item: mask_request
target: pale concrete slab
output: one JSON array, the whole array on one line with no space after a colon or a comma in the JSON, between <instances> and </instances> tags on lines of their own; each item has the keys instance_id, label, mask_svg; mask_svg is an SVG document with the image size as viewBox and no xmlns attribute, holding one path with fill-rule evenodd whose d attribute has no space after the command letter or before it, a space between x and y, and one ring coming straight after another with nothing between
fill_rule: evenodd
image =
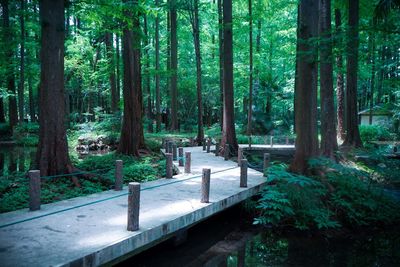
<instances>
[{"instance_id":1,"label":"pale concrete slab","mask_svg":"<svg viewBox=\"0 0 400 267\"><path fill-rule=\"evenodd\" d=\"M178 175L173 179L164 179L142 184L140 215L140 231L132 232L126 231L127 217L127 189L118 192L110 191L83 197L68 200L42 206L41 210L33 212L22 210L6 213L0 215L0 266L96 266L108 263L126 255L136 253L169 237L177 231L191 226L206 218L248 198L258 193L266 182L266 178L259 172L249 169L248 178L248 188L239 188L239 169L236 162L224 161L222 157L217 157L212 153L204 153L201 147L184 148L192 153L192 174ZM202 167L212 169L211 180L210 203L200 203L201 175ZM14 224L13 223L26 220L26 221ZM89 202L98 202L93 204Z\"/></svg>"}]
</instances>

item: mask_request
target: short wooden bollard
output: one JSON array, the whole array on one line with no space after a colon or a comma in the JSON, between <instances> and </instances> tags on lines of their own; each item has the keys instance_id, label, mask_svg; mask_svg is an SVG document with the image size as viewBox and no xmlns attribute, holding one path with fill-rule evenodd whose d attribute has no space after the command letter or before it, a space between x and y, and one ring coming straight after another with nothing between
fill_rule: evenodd
<instances>
[{"instance_id":1,"label":"short wooden bollard","mask_svg":"<svg viewBox=\"0 0 400 267\"><path fill-rule=\"evenodd\" d=\"M40 171L38 170L32 170L28 172L29 180L29 210L32 211L39 210L41 205L40 196L41 198L41 188Z\"/></svg>"},{"instance_id":2,"label":"short wooden bollard","mask_svg":"<svg viewBox=\"0 0 400 267\"><path fill-rule=\"evenodd\" d=\"M131 182L128 186L129 186L128 201L128 219L127 230L130 231L135 231L139 229L139 220L140 198L140 183L135 182Z\"/></svg>"},{"instance_id":3,"label":"short wooden bollard","mask_svg":"<svg viewBox=\"0 0 400 267\"><path fill-rule=\"evenodd\" d=\"M210 153L211 145L211 139L207 139L207 145L206 152L209 153Z\"/></svg>"},{"instance_id":4,"label":"short wooden bollard","mask_svg":"<svg viewBox=\"0 0 400 267\"><path fill-rule=\"evenodd\" d=\"M247 187L247 183L248 169L248 161L246 159L242 159L240 163L240 187Z\"/></svg>"},{"instance_id":5,"label":"short wooden bollard","mask_svg":"<svg viewBox=\"0 0 400 267\"><path fill-rule=\"evenodd\" d=\"M224 159L226 162L229 158L229 153L230 155L229 150L229 144L225 144L224 149Z\"/></svg>"},{"instance_id":6,"label":"short wooden bollard","mask_svg":"<svg viewBox=\"0 0 400 267\"><path fill-rule=\"evenodd\" d=\"M219 152L220 146L218 142L217 142L215 146L215 156L219 156Z\"/></svg>"},{"instance_id":7,"label":"short wooden bollard","mask_svg":"<svg viewBox=\"0 0 400 267\"><path fill-rule=\"evenodd\" d=\"M180 147L178 149L179 167L180 165L181 167L184 166L183 153L183 149L184 148Z\"/></svg>"},{"instance_id":8,"label":"short wooden bollard","mask_svg":"<svg viewBox=\"0 0 400 267\"><path fill-rule=\"evenodd\" d=\"M211 169L207 168L203 168L202 174L202 178L201 195L201 203L209 203L210 184L210 179Z\"/></svg>"},{"instance_id":9,"label":"short wooden bollard","mask_svg":"<svg viewBox=\"0 0 400 267\"><path fill-rule=\"evenodd\" d=\"M203 144L203 151L206 151L206 139L203 139L202 146Z\"/></svg>"},{"instance_id":10,"label":"short wooden bollard","mask_svg":"<svg viewBox=\"0 0 400 267\"><path fill-rule=\"evenodd\" d=\"M185 164L184 173L190 173L191 171L191 152L185 152Z\"/></svg>"},{"instance_id":11,"label":"short wooden bollard","mask_svg":"<svg viewBox=\"0 0 400 267\"><path fill-rule=\"evenodd\" d=\"M114 189L117 191L121 191L123 187L123 161L121 160L116 160L115 163L115 184Z\"/></svg>"},{"instance_id":12,"label":"short wooden bollard","mask_svg":"<svg viewBox=\"0 0 400 267\"><path fill-rule=\"evenodd\" d=\"M270 139L270 144L272 148L273 146L273 136L271 136Z\"/></svg>"},{"instance_id":13,"label":"short wooden bollard","mask_svg":"<svg viewBox=\"0 0 400 267\"><path fill-rule=\"evenodd\" d=\"M265 177L265 173L269 166L270 160L270 154L268 153L264 153L263 168L263 172Z\"/></svg>"},{"instance_id":14,"label":"short wooden bollard","mask_svg":"<svg viewBox=\"0 0 400 267\"><path fill-rule=\"evenodd\" d=\"M170 153L166 153L166 178L172 178L173 176L173 155Z\"/></svg>"},{"instance_id":15,"label":"short wooden bollard","mask_svg":"<svg viewBox=\"0 0 400 267\"><path fill-rule=\"evenodd\" d=\"M176 143L173 143L172 152L173 156L173 160L176 161L177 159L177 147Z\"/></svg>"},{"instance_id":16,"label":"short wooden bollard","mask_svg":"<svg viewBox=\"0 0 400 267\"><path fill-rule=\"evenodd\" d=\"M242 165L241 164L241 160L243 159L243 152L242 148L238 148L238 166Z\"/></svg>"}]
</instances>

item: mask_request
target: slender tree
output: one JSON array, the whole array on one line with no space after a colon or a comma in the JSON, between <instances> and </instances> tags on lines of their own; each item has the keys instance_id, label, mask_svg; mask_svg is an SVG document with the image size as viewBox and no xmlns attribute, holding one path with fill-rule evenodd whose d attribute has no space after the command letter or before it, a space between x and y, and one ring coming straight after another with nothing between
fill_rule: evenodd
<instances>
[{"instance_id":1,"label":"slender tree","mask_svg":"<svg viewBox=\"0 0 400 267\"><path fill-rule=\"evenodd\" d=\"M114 114L118 109L117 92L116 80L115 69L114 55L113 38L113 34L110 32L106 32L105 36L105 40L108 63L109 78L111 97L111 110Z\"/></svg>"},{"instance_id":2,"label":"slender tree","mask_svg":"<svg viewBox=\"0 0 400 267\"><path fill-rule=\"evenodd\" d=\"M19 121L23 122L24 120L24 94L25 72L25 0L20 0L20 40L20 78L18 90L18 103Z\"/></svg>"},{"instance_id":3,"label":"slender tree","mask_svg":"<svg viewBox=\"0 0 400 267\"><path fill-rule=\"evenodd\" d=\"M358 123L357 93L357 84L358 62L358 56L359 36L358 32L359 10L359 0L349 0L349 6L348 31L347 54L346 95L346 137L343 145L357 147L361 147L362 144L359 132Z\"/></svg>"},{"instance_id":4,"label":"slender tree","mask_svg":"<svg viewBox=\"0 0 400 267\"><path fill-rule=\"evenodd\" d=\"M230 154L233 155L237 153L238 146L236 136L235 127L234 104L233 76L233 48L232 41L233 37L232 28L232 0L223 0L223 49L224 82L223 85L224 85L223 120L223 126L221 146L224 150L226 144L228 144L230 149Z\"/></svg>"},{"instance_id":5,"label":"slender tree","mask_svg":"<svg viewBox=\"0 0 400 267\"><path fill-rule=\"evenodd\" d=\"M338 53L336 57L337 74L336 75L336 86L337 108L337 130L338 136L341 140L345 140L345 131L344 110L345 104L344 89L343 66L343 58L342 53ZM341 28L342 26L340 9L335 9L335 30L337 46L339 47L342 46L342 33Z\"/></svg>"},{"instance_id":6,"label":"slender tree","mask_svg":"<svg viewBox=\"0 0 400 267\"><path fill-rule=\"evenodd\" d=\"M320 44L320 90L321 112L321 154L327 157L334 159L337 148L336 130L335 123L335 117L331 115L335 113L334 104L333 77L333 66L332 62L333 58L332 51L331 26L331 0L320 0L319 7L319 20Z\"/></svg>"},{"instance_id":7,"label":"slender tree","mask_svg":"<svg viewBox=\"0 0 400 267\"><path fill-rule=\"evenodd\" d=\"M224 69L223 58L224 60L223 53L223 38L224 38L223 34L223 30L222 9L222 0L217 0L218 17L219 37L219 78L220 98L221 107L220 112L220 121L221 131L223 128L223 108L224 96L223 98L224 90L224 76L223 78L224 72L223 74Z\"/></svg>"},{"instance_id":8,"label":"slender tree","mask_svg":"<svg viewBox=\"0 0 400 267\"><path fill-rule=\"evenodd\" d=\"M146 48L145 52L146 62L146 78L145 82L146 94L146 115L149 122L148 125L148 130L149 132L153 132L153 124L152 107L150 83L150 81L151 83L149 69L150 71L150 60L149 49L148 47L150 43L150 39L148 31L148 20L146 15L144 15L144 26L145 44Z\"/></svg>"},{"instance_id":9,"label":"slender tree","mask_svg":"<svg viewBox=\"0 0 400 267\"><path fill-rule=\"evenodd\" d=\"M296 140L296 150L294 160L290 166L290 170L297 173L306 173L308 166L307 162L309 158L318 155L317 122L317 62L317 51L314 40L317 36L318 30L318 1L310 0L300 0L298 8L297 52L296 61L295 94L295 128L297 137Z\"/></svg>"},{"instance_id":10,"label":"slender tree","mask_svg":"<svg viewBox=\"0 0 400 267\"><path fill-rule=\"evenodd\" d=\"M177 90L177 80L178 60L177 47L178 49L177 28L177 4L176 0L170 0L170 27L171 33L170 31L171 45L171 73L172 71L171 78L171 131L175 131L179 130L178 121L178 113Z\"/></svg>"},{"instance_id":11,"label":"slender tree","mask_svg":"<svg viewBox=\"0 0 400 267\"><path fill-rule=\"evenodd\" d=\"M253 37L252 6L252 1L248 0L249 25L249 103L248 112L247 131L247 135L251 136L252 132L252 125L251 120L252 122L252 117L253 87Z\"/></svg>"},{"instance_id":12,"label":"slender tree","mask_svg":"<svg viewBox=\"0 0 400 267\"><path fill-rule=\"evenodd\" d=\"M159 75L160 67L160 54L159 33L159 14L156 14L155 21L155 68L156 74L155 78L156 102L156 132L160 132L161 130L161 104L160 83L160 73ZM159 0L154 1L157 7L159 4Z\"/></svg>"},{"instance_id":13,"label":"slender tree","mask_svg":"<svg viewBox=\"0 0 400 267\"><path fill-rule=\"evenodd\" d=\"M369 60L371 64L371 68L370 89L370 100L369 123L370 125L372 124L373 112L372 114L374 104L374 100L375 82L375 52L376 48L375 39L375 35L373 31L375 27L375 20L373 19L371 24L373 29L370 34L369 39L369 43L370 51Z\"/></svg>"},{"instance_id":14,"label":"slender tree","mask_svg":"<svg viewBox=\"0 0 400 267\"><path fill-rule=\"evenodd\" d=\"M39 122L40 128L38 149L36 156L36 161L42 175L53 175L63 173L71 173L73 170L68 153L68 149L65 125L64 126L65 111L64 88L64 29L65 25L64 18L64 0L42 0L40 4L41 46L40 61L41 59L40 96L39 103L40 111Z\"/></svg>"}]
</instances>

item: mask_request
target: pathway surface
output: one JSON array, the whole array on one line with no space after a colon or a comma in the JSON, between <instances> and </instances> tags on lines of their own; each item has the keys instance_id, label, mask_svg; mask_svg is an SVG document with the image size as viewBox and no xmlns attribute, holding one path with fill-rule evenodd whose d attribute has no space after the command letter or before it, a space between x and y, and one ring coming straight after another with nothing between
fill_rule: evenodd
<instances>
[{"instance_id":1,"label":"pathway surface","mask_svg":"<svg viewBox=\"0 0 400 267\"><path fill-rule=\"evenodd\" d=\"M259 172L249 169L248 176L248 188L239 188L239 169L236 162L224 161L222 157L217 157L213 154L203 152L201 147L185 148L192 153L192 173L174 176L174 179L163 179L142 184L139 230L134 232L126 231L127 217L127 187L122 191L108 191L84 197L76 198L51 204L43 205L41 210L32 212L24 210L0 214L0 266L96 266L115 261L121 257L138 253L143 250L174 235L176 231L187 228L208 217L244 200L260 191L267 179ZM200 203L201 173L203 168L212 168L211 180L210 203ZM91 202L98 202L94 204L86 205Z\"/></svg>"}]
</instances>

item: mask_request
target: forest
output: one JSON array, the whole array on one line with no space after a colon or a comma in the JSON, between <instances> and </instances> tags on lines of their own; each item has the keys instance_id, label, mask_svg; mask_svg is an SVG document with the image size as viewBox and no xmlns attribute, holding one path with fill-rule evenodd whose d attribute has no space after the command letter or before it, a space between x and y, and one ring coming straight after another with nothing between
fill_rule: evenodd
<instances>
[{"instance_id":1,"label":"forest","mask_svg":"<svg viewBox=\"0 0 400 267\"><path fill-rule=\"evenodd\" d=\"M301 229L328 229L378 225L393 225L399 222L400 188L400 14L400 0L239 0L1 0L0 89L0 213L27 207L28 170L40 170L40 175L46 179L42 190L42 202L47 203L112 189L115 159L124 160L124 182L147 182L165 177L165 156L160 152L165 140L175 140L180 147L201 146L208 140L218 144L220 154L228 153L231 160L237 160L239 144L259 145L278 144L294 145L295 153L283 159L272 159L271 167L266 171L268 186L248 206L256 224ZM256 155L247 155L249 161L256 166L263 160Z\"/></svg>"}]
</instances>

